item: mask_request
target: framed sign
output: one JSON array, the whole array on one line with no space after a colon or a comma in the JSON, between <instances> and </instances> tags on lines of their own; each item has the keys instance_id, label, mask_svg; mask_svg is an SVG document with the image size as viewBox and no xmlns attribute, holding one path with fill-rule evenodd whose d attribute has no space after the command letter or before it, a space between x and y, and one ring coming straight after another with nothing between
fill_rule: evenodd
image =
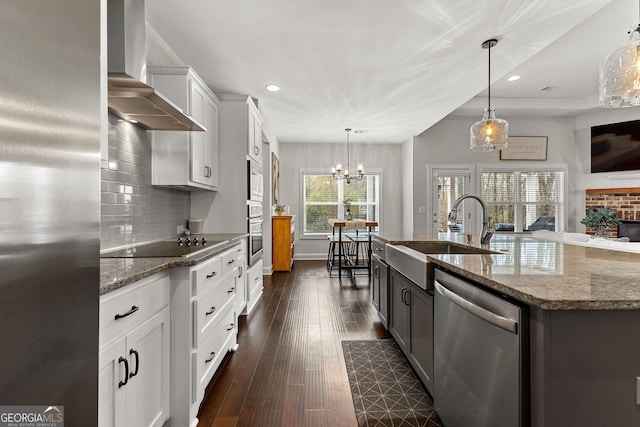
<instances>
[{"instance_id":1,"label":"framed sign","mask_svg":"<svg viewBox=\"0 0 640 427\"><path fill-rule=\"evenodd\" d=\"M547 153L548 137L544 136L508 136L508 148L500 151L500 160L547 160Z\"/></svg>"}]
</instances>

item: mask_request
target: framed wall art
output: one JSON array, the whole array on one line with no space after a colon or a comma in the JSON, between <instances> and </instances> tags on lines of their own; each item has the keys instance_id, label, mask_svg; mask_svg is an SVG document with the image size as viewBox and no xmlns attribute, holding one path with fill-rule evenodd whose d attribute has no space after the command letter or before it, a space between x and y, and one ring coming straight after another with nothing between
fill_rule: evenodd
<instances>
[{"instance_id":1,"label":"framed wall art","mask_svg":"<svg viewBox=\"0 0 640 427\"><path fill-rule=\"evenodd\" d=\"M279 160L277 156L272 152L272 205L276 205L280 204L279 189Z\"/></svg>"},{"instance_id":2,"label":"framed wall art","mask_svg":"<svg viewBox=\"0 0 640 427\"><path fill-rule=\"evenodd\" d=\"M508 148L500 151L500 160L531 160L542 161L547 160L548 141L548 137L544 136L508 136Z\"/></svg>"}]
</instances>

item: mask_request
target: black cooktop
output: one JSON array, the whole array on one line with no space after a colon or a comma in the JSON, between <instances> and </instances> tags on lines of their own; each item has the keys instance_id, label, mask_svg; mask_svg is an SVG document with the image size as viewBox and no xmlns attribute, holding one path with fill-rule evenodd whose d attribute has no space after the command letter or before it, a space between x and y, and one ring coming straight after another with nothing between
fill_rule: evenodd
<instances>
[{"instance_id":1,"label":"black cooktop","mask_svg":"<svg viewBox=\"0 0 640 427\"><path fill-rule=\"evenodd\" d=\"M143 258L166 257L187 257L192 256L199 252L222 244L228 242L228 240L209 240L203 237L191 237L187 239L183 238L175 240L155 242L113 251L101 254L101 258Z\"/></svg>"}]
</instances>

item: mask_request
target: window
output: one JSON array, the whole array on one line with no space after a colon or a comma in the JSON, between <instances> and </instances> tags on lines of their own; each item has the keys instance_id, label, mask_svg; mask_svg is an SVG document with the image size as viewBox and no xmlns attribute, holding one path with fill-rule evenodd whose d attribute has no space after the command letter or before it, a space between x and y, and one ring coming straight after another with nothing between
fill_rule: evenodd
<instances>
[{"instance_id":1,"label":"window","mask_svg":"<svg viewBox=\"0 0 640 427\"><path fill-rule=\"evenodd\" d=\"M381 175L377 173L367 173L362 180L353 179L348 186L343 179L337 180L330 176L310 173L302 171L303 229L303 236L324 235L333 231L327 220L331 218L345 218L344 201L351 200L351 213L354 218L380 222L380 183Z\"/></svg>"},{"instance_id":2,"label":"window","mask_svg":"<svg viewBox=\"0 0 640 427\"><path fill-rule=\"evenodd\" d=\"M497 231L517 231L543 229L555 231L564 231L565 215L565 170L532 170L530 171L483 171L481 175L482 197L487 202L489 213Z\"/></svg>"}]
</instances>

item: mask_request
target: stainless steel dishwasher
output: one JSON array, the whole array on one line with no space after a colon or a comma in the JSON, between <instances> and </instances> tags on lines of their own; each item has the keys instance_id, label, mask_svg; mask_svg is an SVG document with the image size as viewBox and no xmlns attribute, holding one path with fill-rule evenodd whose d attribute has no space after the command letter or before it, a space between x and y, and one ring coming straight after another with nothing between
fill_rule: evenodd
<instances>
[{"instance_id":1,"label":"stainless steel dishwasher","mask_svg":"<svg viewBox=\"0 0 640 427\"><path fill-rule=\"evenodd\" d=\"M501 427L530 426L529 414L528 309L509 299L486 291L467 281L441 270L435 270L434 332L434 402L436 410L446 427Z\"/></svg>"}]
</instances>

